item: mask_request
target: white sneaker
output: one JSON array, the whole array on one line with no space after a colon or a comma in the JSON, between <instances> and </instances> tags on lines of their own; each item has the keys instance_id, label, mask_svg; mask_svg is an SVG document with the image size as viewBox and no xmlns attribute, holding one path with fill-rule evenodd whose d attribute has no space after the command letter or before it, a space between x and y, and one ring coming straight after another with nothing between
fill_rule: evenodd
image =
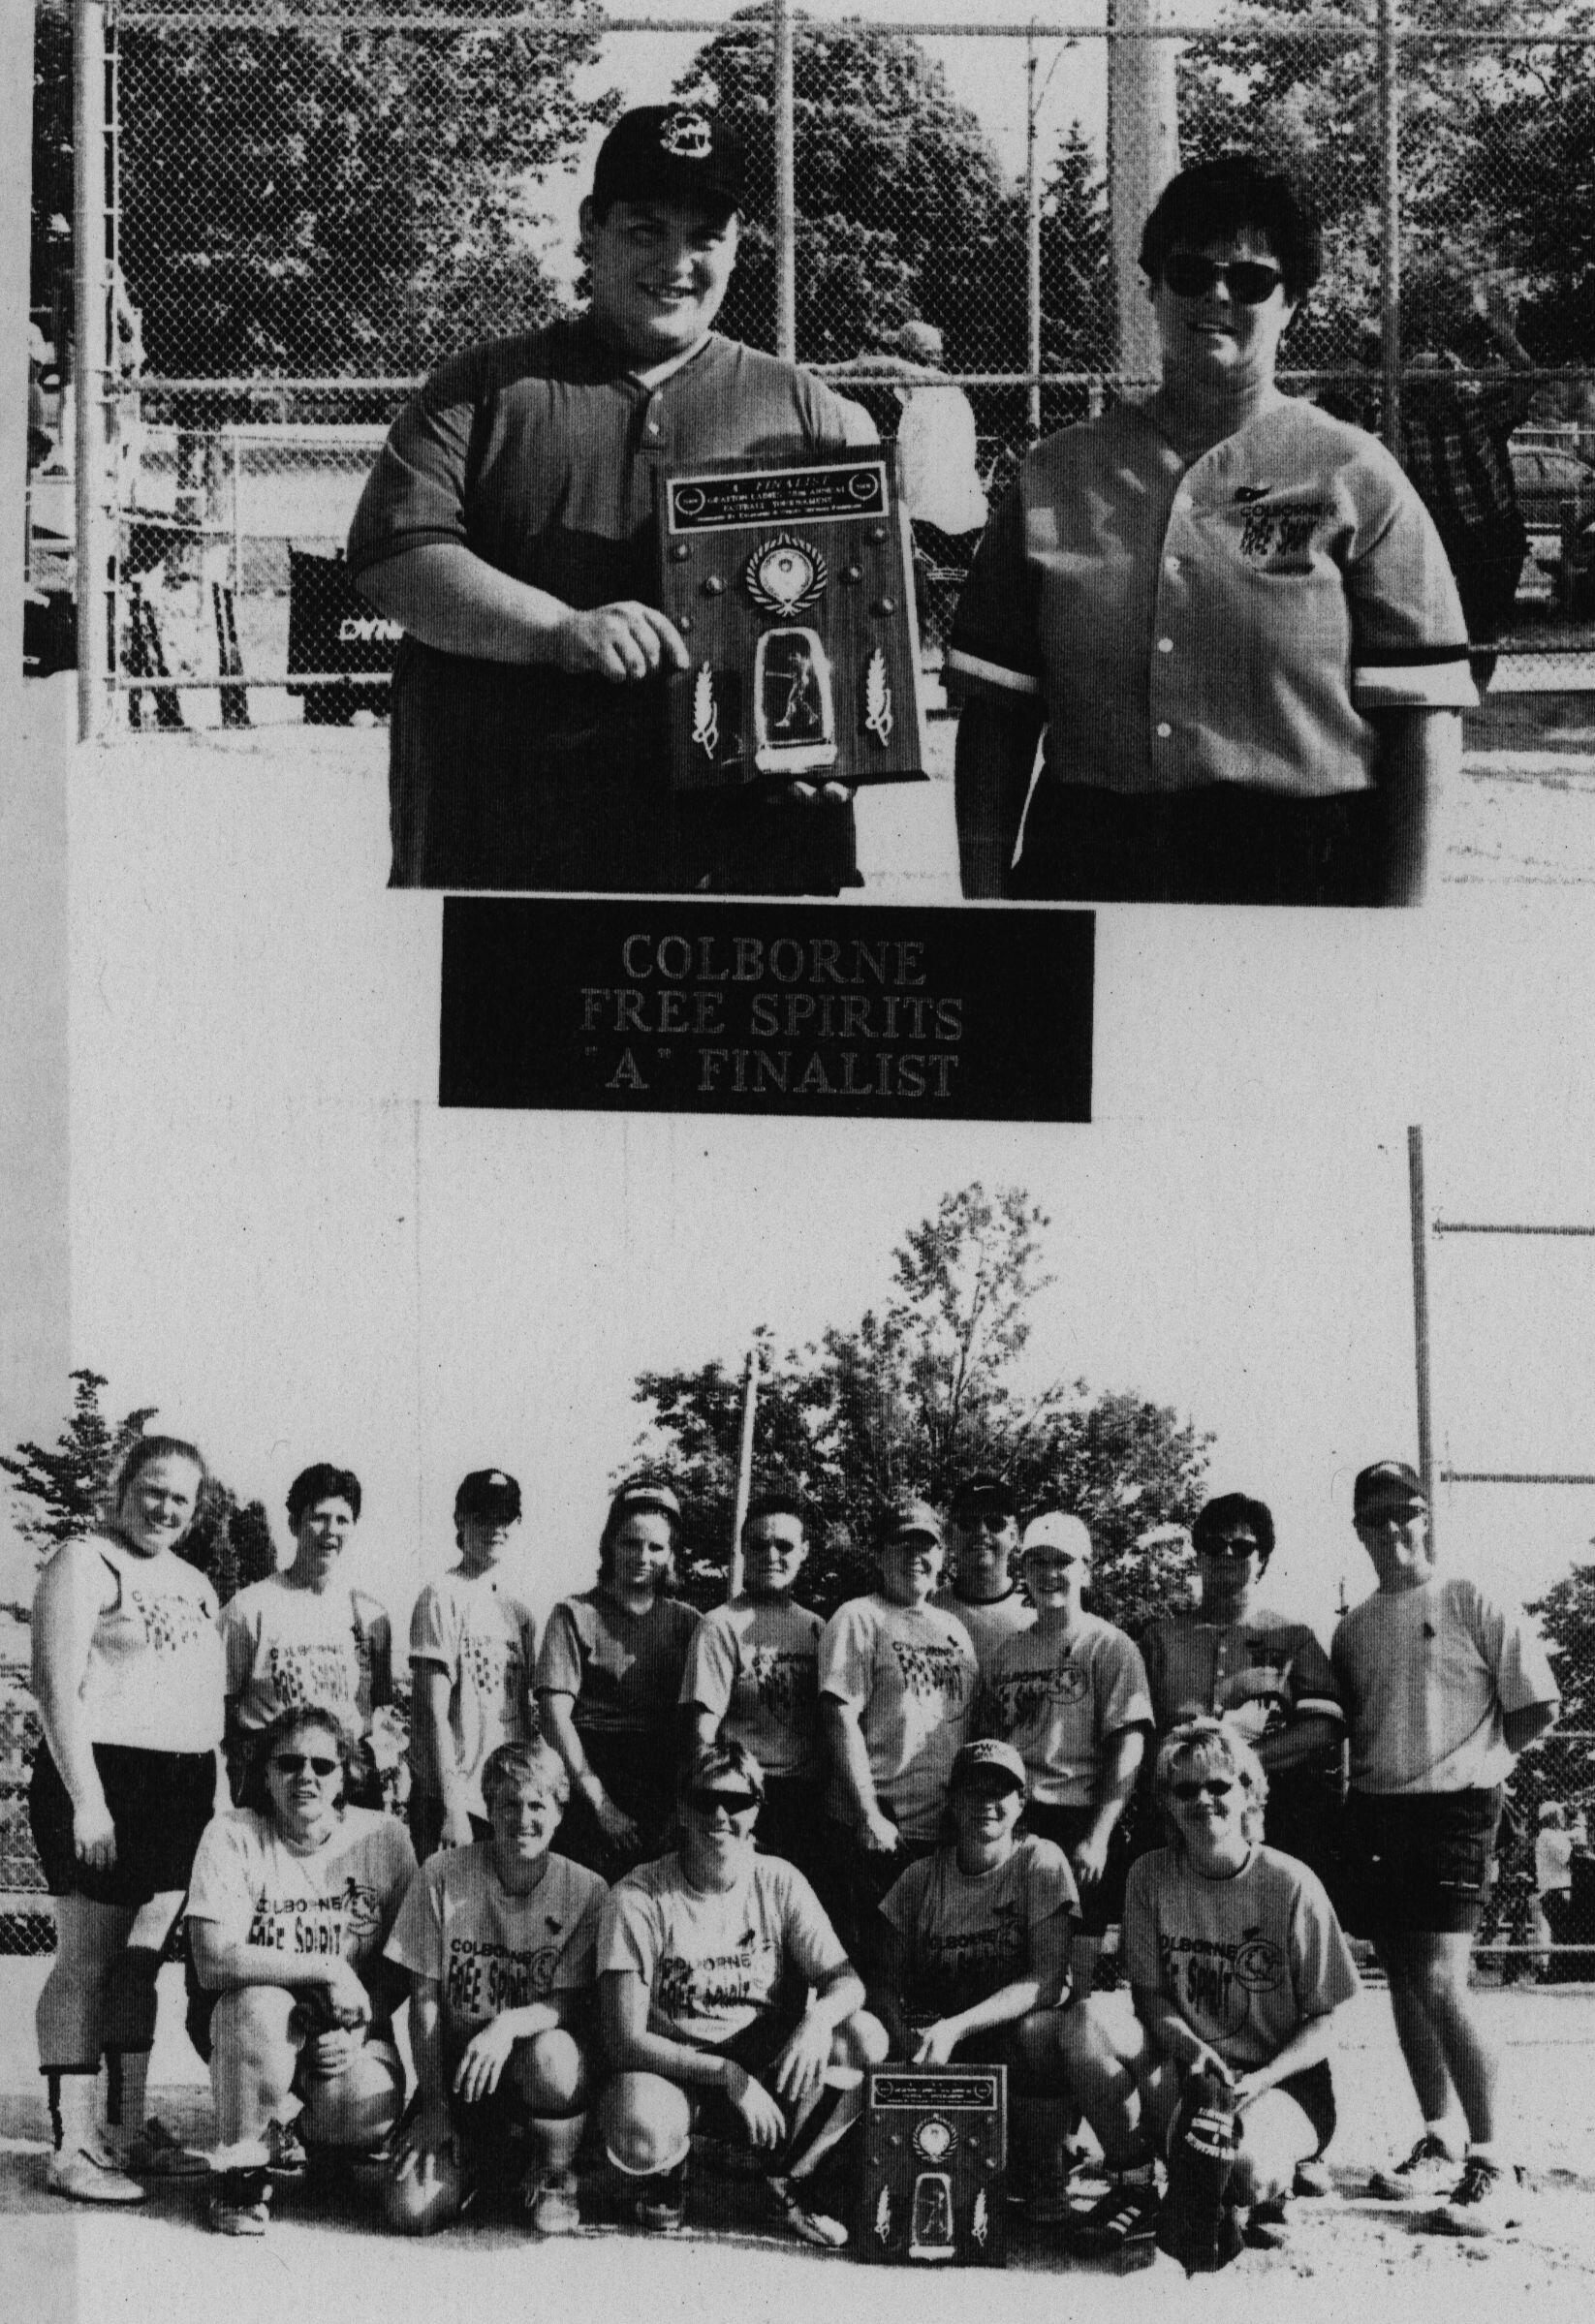
<instances>
[{"instance_id":1,"label":"white sneaker","mask_svg":"<svg viewBox=\"0 0 1595 2324\"><path fill-rule=\"evenodd\" d=\"M1405 2159L1392 2170L1372 2172L1366 2191L1378 2199L1394 2202L1429 2201L1449 2194L1455 2184L1461 2162L1433 2132L1424 2131Z\"/></svg>"},{"instance_id":2,"label":"white sneaker","mask_svg":"<svg viewBox=\"0 0 1595 2324\"><path fill-rule=\"evenodd\" d=\"M1484 2238L1522 2222L1521 2191L1516 2171L1474 2154L1466 2159L1460 2176L1447 2200L1426 2216L1421 2223L1427 2231L1463 2237Z\"/></svg>"},{"instance_id":3,"label":"white sneaker","mask_svg":"<svg viewBox=\"0 0 1595 2324\"><path fill-rule=\"evenodd\" d=\"M776 2207L790 2229L802 2240L820 2248L835 2250L845 2247L849 2238L844 2224L827 2214L811 2209L794 2181L782 2175L767 2175L766 2183Z\"/></svg>"},{"instance_id":4,"label":"white sneaker","mask_svg":"<svg viewBox=\"0 0 1595 2324\"><path fill-rule=\"evenodd\" d=\"M145 2201L145 2189L122 2170L106 2147L98 2142L53 2154L47 2171L47 2185L51 2192L77 2201L106 2205L133 2205Z\"/></svg>"}]
</instances>

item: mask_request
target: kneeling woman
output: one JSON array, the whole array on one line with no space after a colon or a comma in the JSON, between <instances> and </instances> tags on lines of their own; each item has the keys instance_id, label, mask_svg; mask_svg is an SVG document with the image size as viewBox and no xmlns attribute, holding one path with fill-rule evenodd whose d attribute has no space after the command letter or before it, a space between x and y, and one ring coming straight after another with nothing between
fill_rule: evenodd
<instances>
[{"instance_id":1,"label":"kneeling woman","mask_svg":"<svg viewBox=\"0 0 1595 2324\"><path fill-rule=\"evenodd\" d=\"M196 1856L187 1910L196 1985L189 2030L209 2061L218 2121L213 2225L232 2235L264 2233L270 2176L296 2176L304 2167L300 2142L369 2155L382 2148L403 2110L404 2075L390 2023L403 1981L382 1953L417 1866L407 1831L393 1817L346 1804L349 1744L334 1713L312 1708L281 1714L262 1737L247 1806L211 1823Z\"/></svg>"},{"instance_id":2,"label":"kneeling woman","mask_svg":"<svg viewBox=\"0 0 1595 2324\"><path fill-rule=\"evenodd\" d=\"M491 1839L432 1856L413 1885L388 1946L388 1958L411 1974L410 2029L419 2085L414 2105L399 2137L386 2203L391 2223L403 2233L425 2234L451 2223L485 2180L519 2191L531 2226L540 2233L571 2232L579 2225L574 2164L585 2122L588 2031L594 1995L597 1929L608 1887L598 1875L550 1850L569 1794L569 1779L557 1752L539 1742L502 1744L487 1756L481 1779Z\"/></svg>"},{"instance_id":3,"label":"kneeling woman","mask_svg":"<svg viewBox=\"0 0 1595 2324\"><path fill-rule=\"evenodd\" d=\"M1068 1860L1054 1843L1015 1832L1026 1798L1026 1769L1017 1751L1006 1742L987 1740L963 1745L953 1763L948 1807L951 1834L932 1855L910 1866L883 1900L869 1992L871 2004L889 2030L894 2055L923 2066L944 2067L956 2059L1010 2066L1016 2140L1026 2157L1028 2198L1037 2216L1061 2203L1061 2151L1067 2132L1058 2085L1058 2024L1069 1996L1071 1941L1080 1905Z\"/></svg>"},{"instance_id":4,"label":"kneeling woman","mask_svg":"<svg viewBox=\"0 0 1595 2324\"><path fill-rule=\"evenodd\" d=\"M1068 2014L1064 2049L1072 2088L1118 2182L1082 2225L1110 2246L1145 2229L1158 2216L1152 2156L1167 2141L1184 2082L1194 2068L1219 2080L1234 2096L1238 2143L1224 2200L1251 2212L1248 2241L1273 2243L1298 2166L1322 2154L1334 2131L1335 2105L1329 2062L1344 2007L1359 1992L1359 1978L1333 1908L1310 1868L1259 1843L1267 1781L1253 1750L1216 1719L1201 1718L1174 1728L1159 1751L1152 1790L1171 1842L1130 1868L1122 1938L1136 2016L1128 2030L1095 2001Z\"/></svg>"}]
</instances>

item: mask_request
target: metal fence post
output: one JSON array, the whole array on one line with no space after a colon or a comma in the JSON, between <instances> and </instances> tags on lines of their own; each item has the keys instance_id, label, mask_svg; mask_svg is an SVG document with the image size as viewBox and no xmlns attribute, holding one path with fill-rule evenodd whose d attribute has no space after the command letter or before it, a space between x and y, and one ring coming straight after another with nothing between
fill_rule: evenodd
<instances>
[{"instance_id":1,"label":"metal fence post","mask_svg":"<svg viewBox=\"0 0 1595 2324\"><path fill-rule=\"evenodd\" d=\"M1394 0L1378 0L1377 30L1380 151L1381 263L1381 325L1383 371L1383 441L1399 456L1401 434L1400 269L1399 80Z\"/></svg>"},{"instance_id":2,"label":"metal fence post","mask_svg":"<svg viewBox=\"0 0 1595 2324\"><path fill-rule=\"evenodd\" d=\"M1026 76L1026 154L1025 176L1027 363L1030 378L1028 389L1028 427L1033 440L1041 434L1042 285L1041 189L1037 151L1038 130L1037 56L1033 33L1027 36Z\"/></svg>"},{"instance_id":3,"label":"metal fence post","mask_svg":"<svg viewBox=\"0 0 1595 2324\"><path fill-rule=\"evenodd\" d=\"M76 0L74 34L74 317L75 472L78 731L81 740L94 739L105 722L112 642L107 605L108 575L112 541L109 518L107 400L110 390L109 302L107 257L106 89L106 19L103 0Z\"/></svg>"},{"instance_id":4,"label":"metal fence post","mask_svg":"<svg viewBox=\"0 0 1595 2324\"><path fill-rule=\"evenodd\" d=\"M774 84L773 88L776 323L776 353L789 361L797 359L795 231L796 227L795 158L795 83L792 0L772 0Z\"/></svg>"},{"instance_id":5,"label":"metal fence post","mask_svg":"<svg viewBox=\"0 0 1595 2324\"><path fill-rule=\"evenodd\" d=\"M1428 1291L1427 1283L1427 1231L1422 1127L1408 1127L1409 1193L1412 1253L1416 1371L1419 1468L1429 1514L1429 1530L1432 1542L1435 1527Z\"/></svg>"}]
</instances>

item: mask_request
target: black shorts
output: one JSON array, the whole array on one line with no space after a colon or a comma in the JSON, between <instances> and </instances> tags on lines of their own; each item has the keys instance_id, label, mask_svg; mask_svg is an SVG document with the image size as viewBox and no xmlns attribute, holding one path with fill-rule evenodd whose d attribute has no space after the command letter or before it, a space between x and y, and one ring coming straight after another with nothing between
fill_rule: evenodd
<instances>
[{"instance_id":1,"label":"black shorts","mask_svg":"<svg viewBox=\"0 0 1595 2324\"><path fill-rule=\"evenodd\" d=\"M768 2087L768 2071L797 2030L803 2011L778 2008L768 2010L723 2045L688 2044L735 2061L754 2079ZM691 2104L694 2129L730 2144L748 2144L747 2126L729 2097L722 2090L693 2086L682 2086Z\"/></svg>"},{"instance_id":2,"label":"black shorts","mask_svg":"<svg viewBox=\"0 0 1595 2324\"><path fill-rule=\"evenodd\" d=\"M1351 1792L1346 1803L1342 1873L1346 1924L1352 1933L1374 1939L1406 1934L1472 1934L1479 1926L1503 1800L1501 1787L1435 1793L1384 1795Z\"/></svg>"},{"instance_id":3,"label":"black shorts","mask_svg":"<svg viewBox=\"0 0 1595 2324\"><path fill-rule=\"evenodd\" d=\"M1095 1885L1081 1889L1079 1934L1097 1938L1121 1918L1130 1853L1121 1817L1111 1832L1103 1876ZM1073 1872L1073 1851L1091 1828L1097 1811L1089 1806L1052 1806L1031 1800L1024 1811L1023 1827L1037 1837L1056 1844L1068 1858Z\"/></svg>"},{"instance_id":4,"label":"black shorts","mask_svg":"<svg viewBox=\"0 0 1595 2324\"><path fill-rule=\"evenodd\" d=\"M819 1891L829 1868L829 1850L827 1843L823 1786L819 1783L787 1778L767 1778L756 1828L756 1845L760 1851L793 1863Z\"/></svg>"},{"instance_id":5,"label":"black shorts","mask_svg":"<svg viewBox=\"0 0 1595 2324\"><path fill-rule=\"evenodd\" d=\"M1016 897L1049 900L1360 906L1381 902L1388 850L1384 802L1377 790L1307 799L1227 783L1169 793L1123 794L1042 776L1030 803L1012 890Z\"/></svg>"},{"instance_id":6,"label":"black shorts","mask_svg":"<svg viewBox=\"0 0 1595 2324\"><path fill-rule=\"evenodd\" d=\"M157 1894L186 1892L197 1847L214 1810L216 1780L215 1753L171 1753L97 1743L91 1748L116 1836L116 1861L109 1871L89 1870L78 1861L75 1850L72 1803L47 1745L40 1743L29 1789L30 1824L50 1893L136 1909Z\"/></svg>"}]
</instances>

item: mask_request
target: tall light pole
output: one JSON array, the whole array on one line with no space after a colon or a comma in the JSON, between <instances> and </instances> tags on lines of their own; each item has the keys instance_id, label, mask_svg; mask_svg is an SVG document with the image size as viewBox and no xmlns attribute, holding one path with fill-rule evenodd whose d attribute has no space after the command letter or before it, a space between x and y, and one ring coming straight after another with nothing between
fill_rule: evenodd
<instances>
[{"instance_id":1,"label":"tall light pole","mask_svg":"<svg viewBox=\"0 0 1595 2324\"><path fill-rule=\"evenodd\" d=\"M774 213L776 317L776 354L791 362L797 357L795 236L796 229L795 157L795 77L792 0L772 0L774 61L773 119L774 135Z\"/></svg>"},{"instance_id":2,"label":"tall light pole","mask_svg":"<svg viewBox=\"0 0 1595 2324\"><path fill-rule=\"evenodd\" d=\"M108 405L111 394L106 151L106 19L103 0L77 0L74 18L74 351L78 699L79 739L93 739L103 723L110 663L108 576L112 545L109 501Z\"/></svg>"},{"instance_id":3,"label":"tall light pole","mask_svg":"<svg viewBox=\"0 0 1595 2324\"><path fill-rule=\"evenodd\" d=\"M1159 19L1160 0L1110 0L1108 53L1108 161L1110 227L1117 325L1117 360L1121 373L1133 378L1155 379L1159 367L1156 329L1140 272L1139 246L1143 222L1158 194L1178 168L1178 130L1174 43L1170 40L1144 37Z\"/></svg>"}]
</instances>

